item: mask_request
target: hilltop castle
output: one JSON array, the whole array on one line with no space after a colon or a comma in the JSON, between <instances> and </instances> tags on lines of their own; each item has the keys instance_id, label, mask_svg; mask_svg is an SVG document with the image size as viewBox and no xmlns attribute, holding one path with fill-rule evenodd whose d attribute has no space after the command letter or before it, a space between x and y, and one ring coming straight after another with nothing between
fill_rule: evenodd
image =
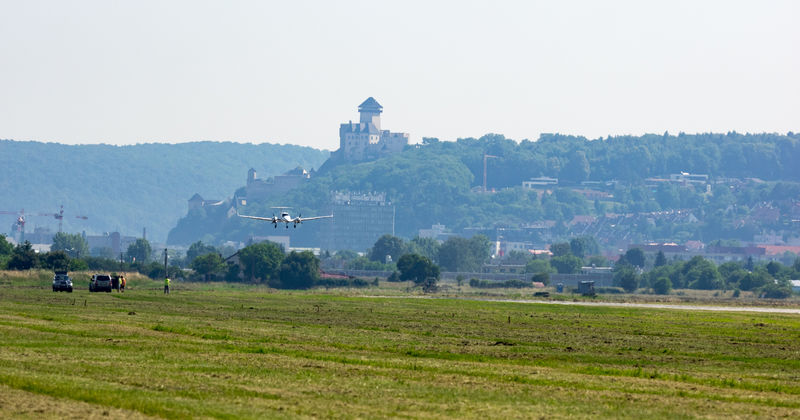
<instances>
[{"instance_id":1,"label":"hilltop castle","mask_svg":"<svg viewBox=\"0 0 800 420\"><path fill-rule=\"evenodd\" d=\"M336 158L346 161L360 161L373 159L393 153L400 152L408 143L409 133L394 133L387 130L381 130L380 114L382 113L382 106L372 97L368 97L358 108L360 119L359 123L348 122L340 125L340 149L333 153Z\"/></svg>"}]
</instances>

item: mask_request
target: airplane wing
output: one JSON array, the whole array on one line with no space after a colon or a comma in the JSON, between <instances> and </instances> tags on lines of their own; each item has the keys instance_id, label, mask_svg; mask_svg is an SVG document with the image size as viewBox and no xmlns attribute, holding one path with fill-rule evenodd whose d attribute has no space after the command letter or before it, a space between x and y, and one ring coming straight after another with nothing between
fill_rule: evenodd
<instances>
[{"instance_id":1,"label":"airplane wing","mask_svg":"<svg viewBox=\"0 0 800 420\"><path fill-rule=\"evenodd\" d=\"M319 219L328 218L333 218L333 215L326 215L328 216L322 216L310 217L304 218L300 217L296 218L301 222L305 222L306 221Z\"/></svg>"},{"instance_id":2,"label":"airplane wing","mask_svg":"<svg viewBox=\"0 0 800 420\"><path fill-rule=\"evenodd\" d=\"M273 222L273 224L276 220L276 218L272 217L260 217L256 216L242 215L237 212L237 216L244 218L246 218L258 220Z\"/></svg>"}]
</instances>

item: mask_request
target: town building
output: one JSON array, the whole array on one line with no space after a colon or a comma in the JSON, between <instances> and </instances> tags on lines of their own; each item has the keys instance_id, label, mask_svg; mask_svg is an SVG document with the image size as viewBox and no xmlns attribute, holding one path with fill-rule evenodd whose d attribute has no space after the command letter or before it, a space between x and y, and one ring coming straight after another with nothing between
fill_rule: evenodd
<instances>
[{"instance_id":1,"label":"town building","mask_svg":"<svg viewBox=\"0 0 800 420\"><path fill-rule=\"evenodd\" d=\"M331 156L346 161L361 161L373 159L390 154L400 152L408 143L409 133L391 132L381 128L380 114L382 113L382 106L372 97L368 97L358 108L360 118L359 123L351 122L340 124L340 148Z\"/></svg>"},{"instance_id":2,"label":"town building","mask_svg":"<svg viewBox=\"0 0 800 420\"><path fill-rule=\"evenodd\" d=\"M511 252L515 251L525 253L529 253L530 250L534 248L534 244L530 242L511 241L505 240L502 238L498 238L494 245L494 250L493 255L498 257L502 257L507 255Z\"/></svg>"},{"instance_id":3,"label":"town building","mask_svg":"<svg viewBox=\"0 0 800 420\"><path fill-rule=\"evenodd\" d=\"M525 189L534 189L538 187L547 186L553 186L558 184L558 178L542 177L538 177L536 178L532 178L528 181L523 181L521 186Z\"/></svg>"},{"instance_id":4,"label":"town building","mask_svg":"<svg viewBox=\"0 0 800 420\"><path fill-rule=\"evenodd\" d=\"M53 243L53 239L55 234L50 228L46 227L35 227L33 232L25 232L24 240L30 242L31 244L42 245L42 244L49 245ZM50 251L49 250L43 251L45 252Z\"/></svg>"},{"instance_id":5,"label":"town building","mask_svg":"<svg viewBox=\"0 0 800 420\"><path fill-rule=\"evenodd\" d=\"M245 197L236 196L236 205L247 205L247 201L259 201L281 195L300 186L311 178L311 174L300 166L281 175L277 175L267 179L259 179L254 168L249 169L247 176L247 181L245 189Z\"/></svg>"},{"instance_id":6,"label":"town building","mask_svg":"<svg viewBox=\"0 0 800 420\"><path fill-rule=\"evenodd\" d=\"M431 238L436 240L440 242L444 242L450 237L456 235L453 233L448 231L445 225L441 224L433 224L430 229L418 229L418 236L421 238Z\"/></svg>"},{"instance_id":7,"label":"town building","mask_svg":"<svg viewBox=\"0 0 800 420\"><path fill-rule=\"evenodd\" d=\"M682 184L687 185L685 184L706 185L709 181L709 176L706 174L693 174L685 172L682 172L678 174L670 174L670 182Z\"/></svg>"},{"instance_id":8,"label":"town building","mask_svg":"<svg viewBox=\"0 0 800 420\"><path fill-rule=\"evenodd\" d=\"M323 220L319 227L323 248L331 251L348 249L358 251L364 251L372 247L379 237L385 234L395 234L395 207L391 202L387 201L385 193L372 193L340 192L331 192L330 213L335 216L331 219Z\"/></svg>"},{"instance_id":9,"label":"town building","mask_svg":"<svg viewBox=\"0 0 800 420\"><path fill-rule=\"evenodd\" d=\"M655 254L661 251L668 260L688 260L697 255L720 264L727 262L744 262L750 259L757 262L780 261L785 258L785 254L796 255L800 252L800 246L751 245L747 246L707 246L701 247L682 245L671 243L648 243L630 245L628 249L639 248L647 254Z\"/></svg>"},{"instance_id":10,"label":"town building","mask_svg":"<svg viewBox=\"0 0 800 420\"><path fill-rule=\"evenodd\" d=\"M110 251L112 255L116 258L122 253L126 252L129 246L136 241L137 237L129 236L124 236L117 232L106 232L101 235L85 235L85 239L91 254L95 256L102 256L103 250Z\"/></svg>"}]
</instances>

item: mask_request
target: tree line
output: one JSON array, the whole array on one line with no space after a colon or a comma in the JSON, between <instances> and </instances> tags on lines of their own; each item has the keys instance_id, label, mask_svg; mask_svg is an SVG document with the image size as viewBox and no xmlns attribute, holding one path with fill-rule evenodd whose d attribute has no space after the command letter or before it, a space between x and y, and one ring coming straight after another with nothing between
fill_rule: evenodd
<instances>
[{"instance_id":1,"label":"tree line","mask_svg":"<svg viewBox=\"0 0 800 420\"><path fill-rule=\"evenodd\" d=\"M126 254L127 261L87 256L85 240L79 235L61 233L55 236L51 251L43 254L36 253L29 242L13 246L0 235L0 268L14 270L45 269L138 271L155 279L165 276L185 276L181 268L193 268L188 280L260 283L276 288L303 289L325 284L320 277L322 266L367 270L393 271L389 281L412 281L427 291L435 290L441 271L479 272L485 263L523 266L524 281L540 281L546 284L551 273L573 274L586 265L600 267L612 264L600 255L598 243L592 236L581 236L550 245L551 256L541 258L526 252L511 252L491 262L491 244L484 235L476 235L471 238L452 237L441 243L432 239L417 237L410 241L391 235L383 235L363 257L351 251L323 252L321 260L310 251L285 253L280 245L268 241L249 245L224 259L218 248L199 242L192 243L183 259L176 257L166 273L161 263L150 259L152 250L146 240L140 239L130 245ZM668 294L672 289L733 290L736 297L742 291L750 291L759 297L784 298L792 295L790 280L800 278L800 256L789 266L777 261L756 264L751 258L744 262L725 262L719 266L701 256L695 256L687 261L668 261L662 251L650 258L639 248L632 248L620 256L613 266L614 284L628 292L644 289L657 294Z\"/></svg>"},{"instance_id":2,"label":"tree line","mask_svg":"<svg viewBox=\"0 0 800 420\"><path fill-rule=\"evenodd\" d=\"M418 230L445 221L455 232L470 227L519 227L538 220L555 220L554 233L567 238L571 233L568 224L574 216L692 209L701 220L697 223L676 225L670 222L639 223L629 228L636 234L649 239L717 239L738 238L749 240L758 229L783 229L784 219L772 225L750 220L743 228L741 222L757 206L764 202L773 203L786 212L800 192L800 169L793 162L800 160L800 134L742 134L732 132L724 134L618 136L591 140L581 137L544 134L536 141L516 141L494 134L447 143L426 137L422 145L411 145L402 152L369 162L326 165L301 187L273 200L248 201L248 210L256 214L270 214L270 206L293 205L299 212L311 214L326 211L332 190L385 192L397 210L397 234L412 239ZM204 236L206 241L245 240L249 234L266 235L271 226L252 226L237 218L228 218L226 212L205 208L182 218L172 235L187 244ZM666 183L656 188L645 185L645 179L681 172L708 174L712 179L735 178L744 181L735 188L714 186L710 194L705 187L679 186ZM588 199L580 193L582 181L615 182L601 187L610 197L605 199ZM522 182L540 176L558 178L560 184L536 191L522 189ZM476 193L483 181L483 154L498 156L487 161L489 194ZM745 178L757 178L761 181L744 182Z\"/></svg>"}]
</instances>

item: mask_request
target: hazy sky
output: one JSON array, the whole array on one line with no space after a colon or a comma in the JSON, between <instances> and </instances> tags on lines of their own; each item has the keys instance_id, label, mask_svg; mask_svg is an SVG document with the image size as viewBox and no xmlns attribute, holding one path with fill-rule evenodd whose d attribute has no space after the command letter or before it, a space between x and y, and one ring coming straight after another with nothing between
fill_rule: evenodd
<instances>
[{"instance_id":1,"label":"hazy sky","mask_svg":"<svg viewBox=\"0 0 800 420\"><path fill-rule=\"evenodd\" d=\"M338 148L338 123L358 119L357 105L372 95L384 106L383 128L411 133L412 142L424 136L449 140L498 132L514 139L536 139L543 131L595 136L672 132L800 132L800 1L412 1L36 1L0 0L0 138L78 143L123 144L204 140L291 143L332 150Z\"/></svg>"}]
</instances>

